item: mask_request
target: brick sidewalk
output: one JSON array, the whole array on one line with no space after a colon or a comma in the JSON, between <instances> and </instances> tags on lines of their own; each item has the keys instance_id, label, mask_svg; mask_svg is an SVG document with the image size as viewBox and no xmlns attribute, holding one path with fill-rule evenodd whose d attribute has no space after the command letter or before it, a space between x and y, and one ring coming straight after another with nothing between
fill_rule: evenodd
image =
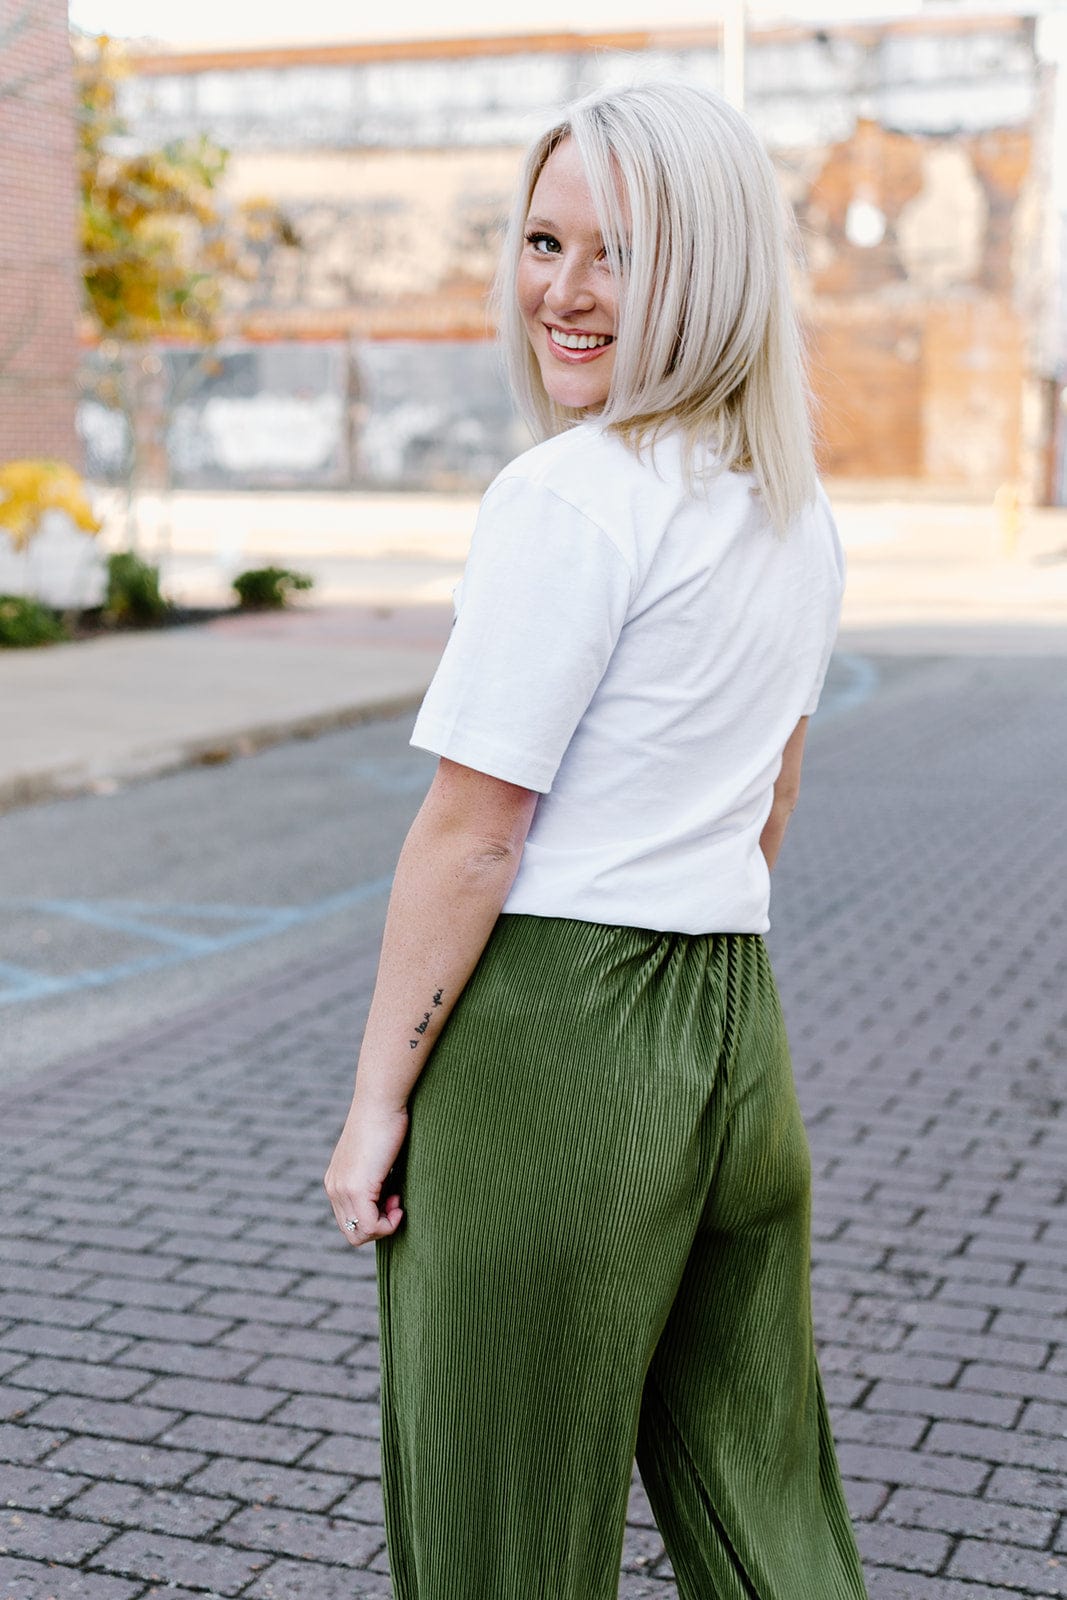
<instances>
[{"instance_id":1,"label":"brick sidewalk","mask_svg":"<svg viewBox=\"0 0 1067 1600\"><path fill-rule=\"evenodd\" d=\"M1061 1522L1067 1461L1066 1188L1060 1072L1067 1049L1063 884L1067 879L1067 742L1062 738L1067 675L1057 662L945 662L897 670L873 704L813 732L802 801L777 880L773 948L816 1165L813 1295L823 1368L873 1600L969 1600L1067 1595L1067 1539ZM114 1050L74 1060L3 1103L0 1239L0 1600L205 1600L378 1600L390 1596L378 1484L376 1323L372 1250L350 1251L333 1228L320 1181L345 1103L373 964L340 953L331 965L300 971ZM638 1482L634 1483L621 1600L674 1600L669 1567Z\"/></svg>"}]
</instances>

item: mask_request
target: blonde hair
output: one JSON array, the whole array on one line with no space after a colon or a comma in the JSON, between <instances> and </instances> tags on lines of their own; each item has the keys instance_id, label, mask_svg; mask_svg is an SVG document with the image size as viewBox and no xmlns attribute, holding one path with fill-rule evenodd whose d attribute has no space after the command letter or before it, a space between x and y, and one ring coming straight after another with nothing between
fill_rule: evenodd
<instances>
[{"instance_id":1,"label":"blonde hair","mask_svg":"<svg viewBox=\"0 0 1067 1600\"><path fill-rule=\"evenodd\" d=\"M816 491L810 402L788 272L788 246L796 227L778 188L772 164L749 123L719 95L678 78L599 89L572 103L526 153L491 297L511 389L536 437L546 438L585 419L584 410L559 406L547 395L517 302L516 280L533 189L550 154L565 138L572 138L587 177L616 284L619 308L611 385L598 420L638 451L668 429L682 430L687 484L696 492L702 479L694 460L702 445L712 450L712 470L749 470L754 474L773 526L783 533ZM626 226L617 184L629 203L630 227Z\"/></svg>"}]
</instances>

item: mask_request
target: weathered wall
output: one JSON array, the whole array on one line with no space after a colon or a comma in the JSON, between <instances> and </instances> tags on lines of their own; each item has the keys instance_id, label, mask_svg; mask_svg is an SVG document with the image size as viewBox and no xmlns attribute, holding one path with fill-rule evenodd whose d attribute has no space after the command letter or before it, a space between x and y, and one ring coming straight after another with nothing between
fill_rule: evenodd
<instances>
[{"instance_id":1,"label":"weathered wall","mask_svg":"<svg viewBox=\"0 0 1067 1600\"><path fill-rule=\"evenodd\" d=\"M1023 313L1036 241L1037 213L1030 184L1031 135L1028 129L995 129L948 138L897 132L860 118L852 137L825 150L817 172L793 177L789 187L807 248L808 270L798 289L811 334L814 384L821 403L822 452L827 470L844 474L914 478L987 490L1020 473L1023 445L1022 402L1028 378L1027 327Z\"/></svg>"},{"instance_id":2,"label":"weathered wall","mask_svg":"<svg viewBox=\"0 0 1067 1600\"><path fill-rule=\"evenodd\" d=\"M199 373L190 375L187 351L162 351L160 434L165 438L174 483L190 487L343 487L348 485L415 486L443 490L485 485L503 462L531 443L512 411L497 367L495 347L487 340L316 340L245 343L227 340ZM95 402L85 403L80 414L91 476L104 482L121 480L128 444L120 419ZM180 388L181 398L172 404L168 397Z\"/></svg>"},{"instance_id":3,"label":"weathered wall","mask_svg":"<svg viewBox=\"0 0 1067 1600\"><path fill-rule=\"evenodd\" d=\"M748 112L770 148L798 220L805 261L795 286L808 333L825 469L841 475L911 479L990 492L1006 478L1030 473L1048 429L1033 394L1048 379L1035 329L1047 297L1040 273L1046 205L1033 157L1043 109L1030 19L984 17L786 30L753 36L748 55ZM300 252L276 249L264 258L261 279L230 296L230 326L239 338L332 340L352 350L402 339L415 392L440 395L451 360L438 342L486 338L485 294L522 145L559 103L585 87L657 65L718 87L722 71L717 32L453 43L416 46L346 46L142 59L124 102L139 137L150 141L203 126L234 149L227 183L235 197L269 196L284 206L305 244ZM485 362L478 431L488 452L514 437L514 423ZM345 458L357 474L375 457L352 447Z\"/></svg>"},{"instance_id":4,"label":"weathered wall","mask_svg":"<svg viewBox=\"0 0 1067 1600\"><path fill-rule=\"evenodd\" d=\"M75 431L75 382L78 358L77 328L80 286L77 255L72 62L65 0L0 0L0 307L0 461L26 456L54 456L80 468L83 454Z\"/></svg>"},{"instance_id":5,"label":"weathered wall","mask_svg":"<svg viewBox=\"0 0 1067 1600\"><path fill-rule=\"evenodd\" d=\"M666 69L721 88L722 69L718 27L700 29L301 47L140 56L122 103L137 127L154 140L200 125L236 149L419 149L523 145L547 113L574 94L631 75L636 61L643 70ZM902 130L945 133L1024 123L1033 115L1035 88L1031 19L989 15L767 30L750 34L745 78L751 114L772 147L835 142L849 134L858 114Z\"/></svg>"},{"instance_id":6,"label":"weathered wall","mask_svg":"<svg viewBox=\"0 0 1067 1600\"><path fill-rule=\"evenodd\" d=\"M372 150L235 154L228 177L228 191L237 199L269 197L290 215L304 244L300 251L276 248L265 253L262 276L253 284L240 285L228 304L245 332L303 336L320 332L376 338L486 337L491 333L484 297L497 252L498 231L521 156L515 148L473 150L460 148L417 152Z\"/></svg>"}]
</instances>

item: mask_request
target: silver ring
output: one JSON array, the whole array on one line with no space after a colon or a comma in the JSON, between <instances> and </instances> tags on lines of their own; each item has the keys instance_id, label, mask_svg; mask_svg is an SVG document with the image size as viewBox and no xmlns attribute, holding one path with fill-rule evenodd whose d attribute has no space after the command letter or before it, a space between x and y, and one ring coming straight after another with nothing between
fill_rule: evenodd
<instances>
[{"instance_id":1,"label":"silver ring","mask_svg":"<svg viewBox=\"0 0 1067 1600\"><path fill-rule=\"evenodd\" d=\"M354 1232L359 1228L358 1220L354 1218L349 1218L345 1220L344 1226L347 1231Z\"/></svg>"}]
</instances>

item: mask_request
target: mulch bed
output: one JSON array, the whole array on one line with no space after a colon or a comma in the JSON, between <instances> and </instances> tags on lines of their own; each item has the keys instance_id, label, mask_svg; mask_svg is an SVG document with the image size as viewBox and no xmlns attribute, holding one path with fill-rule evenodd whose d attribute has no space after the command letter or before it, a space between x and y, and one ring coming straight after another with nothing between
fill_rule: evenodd
<instances>
[{"instance_id":1,"label":"mulch bed","mask_svg":"<svg viewBox=\"0 0 1067 1600\"><path fill-rule=\"evenodd\" d=\"M247 609L237 605L214 607L185 607L174 605L156 622L116 622L105 619L102 607L88 609L75 614L69 621L71 639L76 640L134 632L144 632L185 626L211 621L221 617L236 615Z\"/></svg>"}]
</instances>

